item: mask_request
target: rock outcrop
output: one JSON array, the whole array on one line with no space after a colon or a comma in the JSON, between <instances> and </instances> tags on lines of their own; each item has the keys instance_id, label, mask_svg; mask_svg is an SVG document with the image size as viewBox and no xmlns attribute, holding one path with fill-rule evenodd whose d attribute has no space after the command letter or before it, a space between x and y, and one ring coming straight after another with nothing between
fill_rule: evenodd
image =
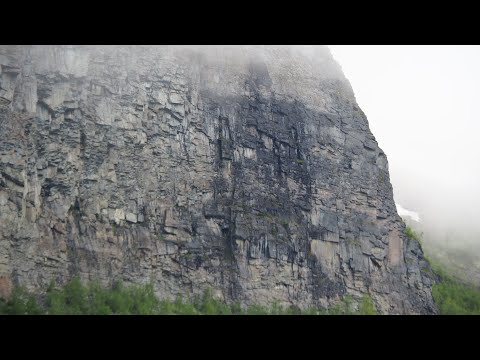
<instances>
[{"instance_id":1,"label":"rock outcrop","mask_svg":"<svg viewBox=\"0 0 480 360\"><path fill-rule=\"evenodd\" d=\"M283 305L328 306L346 294L358 296L369 292L380 312L395 314L435 313L431 294L432 278L420 245L402 235L404 226L395 208L386 157L369 129L367 119L356 103L352 88L326 47L238 46L4 46L0 47L0 295L7 295L15 284L41 292L52 280L62 283L77 275L84 279L100 279L105 285L121 278L125 282L153 282L159 296L167 298L197 294L209 288L227 301L240 301L245 304L278 302Z\"/></svg>"}]
</instances>

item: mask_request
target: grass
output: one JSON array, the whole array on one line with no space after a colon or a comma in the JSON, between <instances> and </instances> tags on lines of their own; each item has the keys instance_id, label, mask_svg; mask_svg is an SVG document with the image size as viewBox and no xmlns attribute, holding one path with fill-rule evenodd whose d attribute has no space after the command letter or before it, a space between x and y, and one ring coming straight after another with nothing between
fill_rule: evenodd
<instances>
[{"instance_id":1,"label":"grass","mask_svg":"<svg viewBox=\"0 0 480 360\"><path fill-rule=\"evenodd\" d=\"M440 314L445 315L480 315L480 290L472 285L464 282L453 276L451 272L437 262L431 264L435 273L440 276L441 282L434 284L432 288L432 294Z\"/></svg>"},{"instance_id":2,"label":"grass","mask_svg":"<svg viewBox=\"0 0 480 360\"><path fill-rule=\"evenodd\" d=\"M15 288L9 300L0 300L0 314L15 315L154 315L370 315L377 314L372 300L367 294L363 297L359 305L358 310L354 310L354 301L351 296L347 296L338 304L327 309L313 307L303 310L294 306L284 307L275 302L271 306L253 305L243 308L239 302L228 304L214 297L210 289L205 291L202 296L197 296L190 300L186 300L179 297L174 301L158 299L151 284L125 286L120 282L109 288L102 287L99 282L82 283L79 278L75 278L63 287L59 288L52 283L48 288L46 294L40 301L23 288Z\"/></svg>"},{"instance_id":3,"label":"grass","mask_svg":"<svg viewBox=\"0 0 480 360\"><path fill-rule=\"evenodd\" d=\"M359 309L359 315L376 315L378 314L372 299L369 295L364 295L361 302Z\"/></svg>"},{"instance_id":4,"label":"grass","mask_svg":"<svg viewBox=\"0 0 480 360\"><path fill-rule=\"evenodd\" d=\"M426 256L425 258L429 262L433 272L439 276L440 280L432 286L432 295L435 302L441 315L480 315L480 289L462 280L454 275L453 271L438 261ZM405 230L405 234L410 239L422 242L421 236L414 231L411 227L407 226ZM426 269L421 270L425 272Z\"/></svg>"}]
</instances>

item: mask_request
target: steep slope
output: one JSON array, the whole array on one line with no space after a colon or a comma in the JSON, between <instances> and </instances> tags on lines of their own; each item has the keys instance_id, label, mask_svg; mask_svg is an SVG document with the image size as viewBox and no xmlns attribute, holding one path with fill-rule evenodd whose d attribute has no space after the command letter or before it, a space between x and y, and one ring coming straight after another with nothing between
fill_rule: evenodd
<instances>
[{"instance_id":1,"label":"steep slope","mask_svg":"<svg viewBox=\"0 0 480 360\"><path fill-rule=\"evenodd\" d=\"M36 290L44 289L52 279L61 283L78 274L84 279L100 279L106 284L118 279L133 283L153 281L160 297L188 296L210 288L227 301L239 300L246 304L278 302L300 306L327 305L346 294L359 295L368 291L382 313L435 313L431 295L432 278L419 244L403 236L403 224L395 209L386 158L369 129L367 119L356 103L352 89L326 47L235 46L0 46L0 292L6 295L15 283Z\"/></svg>"}]
</instances>

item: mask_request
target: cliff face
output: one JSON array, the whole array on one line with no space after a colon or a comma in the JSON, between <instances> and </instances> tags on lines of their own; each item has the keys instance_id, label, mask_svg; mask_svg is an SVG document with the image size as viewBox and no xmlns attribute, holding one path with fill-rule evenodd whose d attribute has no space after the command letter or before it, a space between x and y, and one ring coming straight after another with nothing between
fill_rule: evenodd
<instances>
[{"instance_id":1,"label":"cliff face","mask_svg":"<svg viewBox=\"0 0 480 360\"><path fill-rule=\"evenodd\" d=\"M326 47L192 46L0 46L0 294L7 295L13 285L22 285L41 292L52 279L61 283L78 274L82 279L100 279L106 284L119 279L129 282L153 281L160 297L190 296L209 288L227 301L238 300L246 304L278 302L300 306L329 305L345 294L370 293L380 311L387 313L433 313L430 270L418 243L403 236L403 225L394 205L386 157L371 134L366 117L357 106L352 89Z\"/></svg>"}]
</instances>

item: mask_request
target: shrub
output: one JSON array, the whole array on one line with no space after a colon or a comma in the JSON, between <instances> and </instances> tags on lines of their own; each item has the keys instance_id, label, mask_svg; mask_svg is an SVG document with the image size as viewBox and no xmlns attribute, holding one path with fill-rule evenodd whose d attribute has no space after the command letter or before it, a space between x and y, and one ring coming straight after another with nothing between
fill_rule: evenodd
<instances>
[{"instance_id":1,"label":"shrub","mask_svg":"<svg viewBox=\"0 0 480 360\"><path fill-rule=\"evenodd\" d=\"M152 284L124 286L122 282L117 282L111 287L105 288L97 281L86 283L82 283L79 278L74 278L62 287L56 287L53 282L48 287L45 301L40 305L32 294L29 294L24 288L15 288L9 300L0 301L0 314L24 314L85 315L127 315L131 314L144 315L159 314L172 315L305 315L340 314L344 315L355 314L372 314L376 312L370 297L364 297L358 311L353 311L353 300L352 296L347 296L336 306L329 309L321 309L313 307L303 310L293 305L285 308L275 302L270 306L256 304L243 308L239 302L228 304L214 297L211 290L207 290L200 296L196 296L191 300L178 297L174 301L166 300L159 300L156 296Z\"/></svg>"},{"instance_id":2,"label":"shrub","mask_svg":"<svg viewBox=\"0 0 480 360\"><path fill-rule=\"evenodd\" d=\"M477 288L461 280L454 275L452 271L448 269L440 263L429 258L426 258L432 269L439 277L440 281L434 284L432 288L432 295L440 314L445 315L475 315L480 314L480 290ZM421 241L421 237L407 225L405 233L410 239Z\"/></svg>"},{"instance_id":3,"label":"shrub","mask_svg":"<svg viewBox=\"0 0 480 360\"><path fill-rule=\"evenodd\" d=\"M43 312L37 301L34 296L28 293L27 290L21 287L16 287L12 292L11 297L7 300L0 300L0 314L11 315L39 315L43 313Z\"/></svg>"},{"instance_id":4,"label":"shrub","mask_svg":"<svg viewBox=\"0 0 480 360\"><path fill-rule=\"evenodd\" d=\"M410 240L414 240L420 242L421 240L420 234L419 236L410 226L406 226L405 230L405 234Z\"/></svg>"},{"instance_id":5,"label":"shrub","mask_svg":"<svg viewBox=\"0 0 480 360\"><path fill-rule=\"evenodd\" d=\"M359 315L376 315L378 314L372 299L369 294L364 294L358 311Z\"/></svg>"},{"instance_id":6,"label":"shrub","mask_svg":"<svg viewBox=\"0 0 480 360\"><path fill-rule=\"evenodd\" d=\"M440 313L444 315L480 315L480 290L471 285L463 283L449 274L447 270L436 263L434 271L441 277L441 282L434 284L432 288L432 295Z\"/></svg>"}]
</instances>

